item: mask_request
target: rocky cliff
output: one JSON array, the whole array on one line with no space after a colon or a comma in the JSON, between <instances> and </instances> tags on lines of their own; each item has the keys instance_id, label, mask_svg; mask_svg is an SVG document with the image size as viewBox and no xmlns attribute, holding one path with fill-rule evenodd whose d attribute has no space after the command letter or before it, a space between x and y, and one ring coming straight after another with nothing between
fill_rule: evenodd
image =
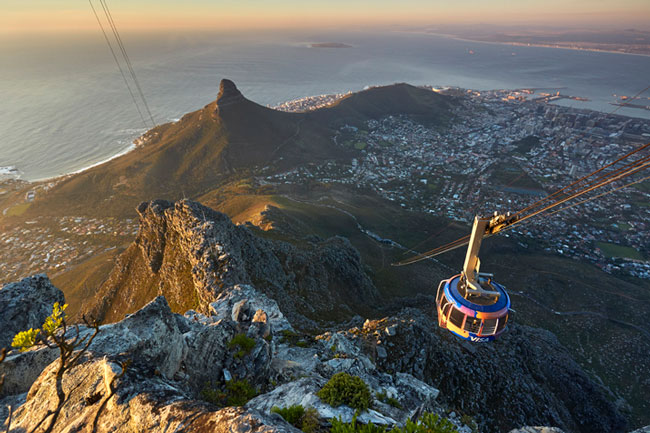
<instances>
[{"instance_id":1,"label":"rocky cliff","mask_svg":"<svg viewBox=\"0 0 650 433\"><path fill-rule=\"evenodd\" d=\"M319 400L316 393L334 373L345 371L357 373L375 392L386 391L403 403L400 408L379 402L359 415L359 421L388 425L403 421L417 410L442 411L435 401L439 391L408 374L392 375L380 372L370 360L342 336L327 334L314 338L294 333L276 303L250 286L229 287L210 307L213 314L205 315L191 311L183 316L172 313L164 297L158 297L140 310L117 323L103 326L78 365L63 375L62 388L67 396L53 431L111 431L130 432L153 431L223 432L227 431L278 432L299 431L271 412L272 406L285 407L297 403L316 408L318 422L325 427L333 416L351 422L355 411L347 406L332 407ZM12 432L30 431L54 408L57 397L56 372L59 363L45 361L35 364L41 371L36 378L27 378L1 403L14 405ZM235 407L222 407L213 396L233 382L246 383L258 396ZM35 360L34 354L55 351L47 347L23 353L12 352L6 361L0 365L0 375L11 377L18 373L18 365ZM242 334L252 343L244 350L232 341L240 341ZM87 336L92 330L80 327L80 335ZM332 351L332 344L337 344L338 350Z\"/></svg>"},{"instance_id":2,"label":"rocky cliff","mask_svg":"<svg viewBox=\"0 0 650 433\"><path fill-rule=\"evenodd\" d=\"M254 284L257 289L277 300L282 310L296 326L305 329L315 329L324 322L346 320L357 314L368 314L378 303L377 290L364 272L359 254L344 237L336 237L317 242L301 241L301 247L281 241L265 239L255 235L247 226L235 226L226 215L214 211L195 202L185 200L177 202L157 201L141 204L138 208L140 227L136 240L122 255L108 280L100 287L93 303L85 311L105 321L116 321L140 308L158 295L164 295L174 311L181 313L191 308L207 314L210 305L225 288L240 284Z\"/></svg>"}]
</instances>

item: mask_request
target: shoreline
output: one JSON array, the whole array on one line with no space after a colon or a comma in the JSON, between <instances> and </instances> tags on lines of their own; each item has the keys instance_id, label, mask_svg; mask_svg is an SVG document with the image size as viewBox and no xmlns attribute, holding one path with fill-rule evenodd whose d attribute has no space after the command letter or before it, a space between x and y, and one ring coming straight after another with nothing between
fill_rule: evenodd
<instances>
[{"instance_id":1,"label":"shoreline","mask_svg":"<svg viewBox=\"0 0 650 433\"><path fill-rule=\"evenodd\" d=\"M39 183L57 180L73 175L78 174L95 167L103 164L112 160L120 157L129 153L137 148L137 147L133 142L124 149L113 155L97 162L91 164L82 168L66 173L59 175L41 178L32 180L21 179L30 183Z\"/></svg>"},{"instance_id":2,"label":"shoreline","mask_svg":"<svg viewBox=\"0 0 650 433\"><path fill-rule=\"evenodd\" d=\"M630 55L646 57L650 57L650 53L646 54L642 53L632 53L609 50L590 48L575 48L544 44L543 44L497 41L491 41L467 38L452 34L420 31L407 31L395 31L399 33L404 33L437 36L464 42L481 43L497 45L502 45L522 47L548 48L555 49L560 49L572 51L581 51L603 53L626 55Z\"/></svg>"}]
</instances>

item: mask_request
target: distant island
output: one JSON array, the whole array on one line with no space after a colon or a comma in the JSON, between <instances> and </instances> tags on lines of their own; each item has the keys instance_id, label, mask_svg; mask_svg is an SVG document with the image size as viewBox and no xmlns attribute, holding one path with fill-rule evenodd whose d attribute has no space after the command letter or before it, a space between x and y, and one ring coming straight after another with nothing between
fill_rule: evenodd
<instances>
[{"instance_id":1,"label":"distant island","mask_svg":"<svg viewBox=\"0 0 650 433\"><path fill-rule=\"evenodd\" d=\"M332 42L326 42L322 43L314 43L310 45L313 48L353 48L351 47L353 46L342 43Z\"/></svg>"}]
</instances>

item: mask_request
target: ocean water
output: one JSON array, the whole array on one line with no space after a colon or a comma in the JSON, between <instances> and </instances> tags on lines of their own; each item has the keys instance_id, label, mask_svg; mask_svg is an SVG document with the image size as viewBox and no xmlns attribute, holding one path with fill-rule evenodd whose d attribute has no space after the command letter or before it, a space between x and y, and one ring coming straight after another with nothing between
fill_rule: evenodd
<instances>
[{"instance_id":1,"label":"ocean water","mask_svg":"<svg viewBox=\"0 0 650 433\"><path fill-rule=\"evenodd\" d=\"M273 33L263 34L224 33L124 34L123 39L156 122L165 124L216 99L221 78L231 78L248 98L267 106L304 96L362 90L365 86L407 82L413 84L446 85L485 90L528 87L561 89L562 93L590 98L589 102L570 101L570 105L610 112L616 95L633 95L648 85L650 57L607 53L532 47L521 47L456 40L440 36L399 32ZM76 171L105 160L130 148L134 139L147 129L138 115L101 34L97 32L63 35L0 36L0 167L15 166L26 180L42 179ZM352 48L310 48L313 42L340 42ZM650 112L628 108L618 110L619 114L650 118Z\"/></svg>"}]
</instances>

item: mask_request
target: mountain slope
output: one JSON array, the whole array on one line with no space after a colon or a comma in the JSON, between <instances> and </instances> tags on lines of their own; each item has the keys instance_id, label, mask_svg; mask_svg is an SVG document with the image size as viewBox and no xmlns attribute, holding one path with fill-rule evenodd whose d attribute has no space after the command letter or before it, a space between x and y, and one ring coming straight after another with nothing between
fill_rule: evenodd
<instances>
[{"instance_id":1,"label":"mountain slope","mask_svg":"<svg viewBox=\"0 0 650 433\"><path fill-rule=\"evenodd\" d=\"M449 111L454 102L450 97L426 90L404 83L399 83L391 86L370 88L361 92L351 94L339 100L330 106L313 112L313 116L321 120L328 120L332 122L343 121L350 124L358 124L370 118L378 118L388 115L407 115L419 122L441 126L446 124L450 117Z\"/></svg>"},{"instance_id":2,"label":"mountain slope","mask_svg":"<svg viewBox=\"0 0 650 433\"><path fill-rule=\"evenodd\" d=\"M120 157L62 180L49 192L38 197L26 216L84 214L89 215L134 216L133 210L141 201L159 199L177 200L185 197L195 198L212 190L229 181L243 177L252 170L267 167L271 170L285 170L301 163L351 158L356 151L338 146L332 139L335 126L396 113L412 114L431 121L445 123L452 99L424 89L404 84L375 88L349 96L330 107L307 113L288 113L266 108L245 98L231 80L222 80L217 99L203 108L184 116L180 121L159 126L147 132L136 149Z\"/></svg>"}]
</instances>

